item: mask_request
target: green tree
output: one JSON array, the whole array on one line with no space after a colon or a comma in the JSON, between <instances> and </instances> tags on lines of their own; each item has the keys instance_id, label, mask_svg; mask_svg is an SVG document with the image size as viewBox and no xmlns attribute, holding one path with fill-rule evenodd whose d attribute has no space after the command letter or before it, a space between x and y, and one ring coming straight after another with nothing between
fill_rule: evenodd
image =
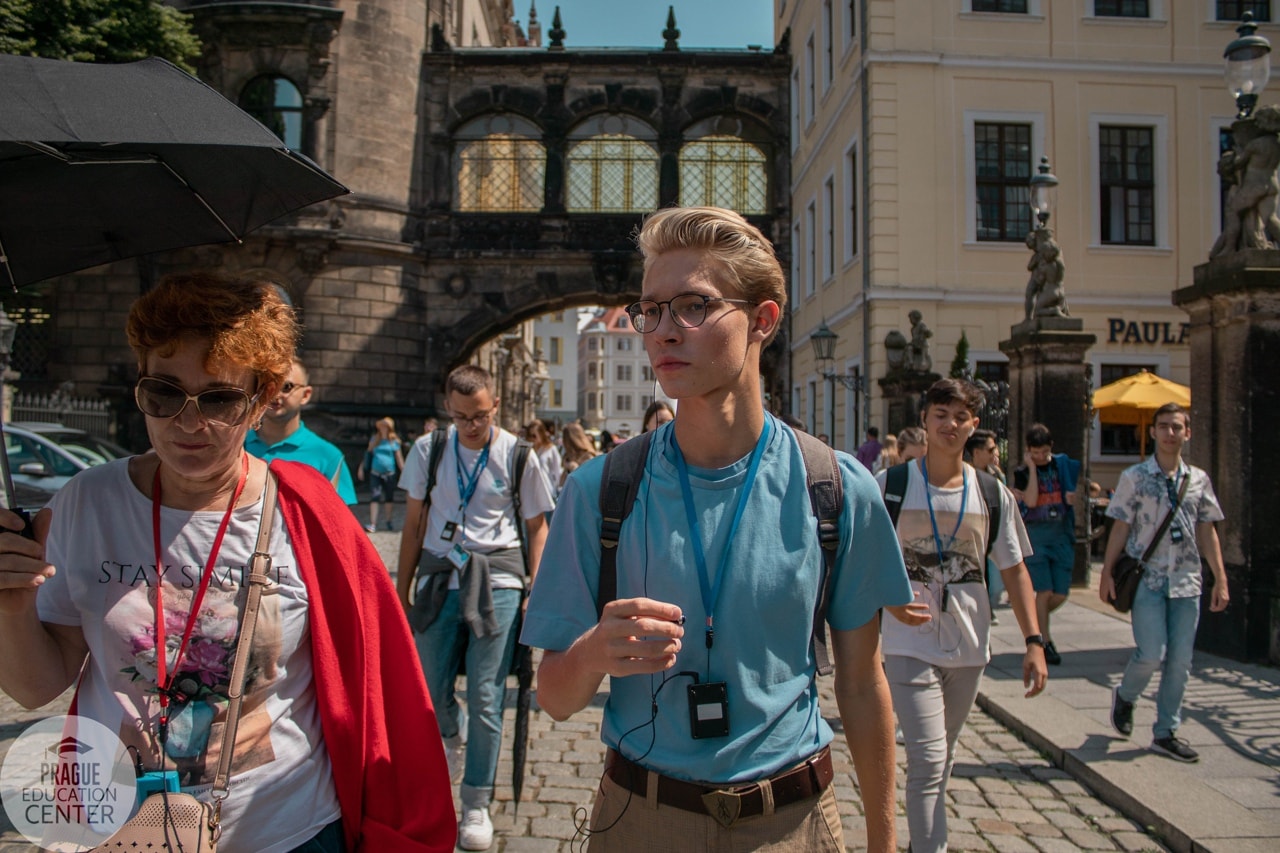
<instances>
[{"instance_id":1,"label":"green tree","mask_svg":"<svg viewBox=\"0 0 1280 853\"><path fill-rule=\"evenodd\" d=\"M956 344L955 355L950 367L950 378L966 379L970 368L968 356L969 348L969 344L966 333L962 329L962 336Z\"/></svg>"},{"instance_id":2,"label":"green tree","mask_svg":"<svg viewBox=\"0 0 1280 853\"><path fill-rule=\"evenodd\" d=\"M189 16L156 0L0 0L0 52L57 59L93 62L128 62L156 55L167 60L194 74L193 60L200 54L201 44L191 28Z\"/></svg>"}]
</instances>

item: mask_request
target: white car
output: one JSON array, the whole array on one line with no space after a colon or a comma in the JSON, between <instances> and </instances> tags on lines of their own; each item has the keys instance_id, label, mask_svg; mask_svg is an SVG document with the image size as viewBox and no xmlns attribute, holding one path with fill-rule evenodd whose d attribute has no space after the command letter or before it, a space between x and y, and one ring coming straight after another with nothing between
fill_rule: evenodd
<instances>
[{"instance_id":1,"label":"white car","mask_svg":"<svg viewBox=\"0 0 1280 853\"><path fill-rule=\"evenodd\" d=\"M55 492L79 471L133 454L114 443L97 438L87 432L55 423L33 422L4 423L3 428L6 452L12 478L15 484L25 484L50 493Z\"/></svg>"}]
</instances>

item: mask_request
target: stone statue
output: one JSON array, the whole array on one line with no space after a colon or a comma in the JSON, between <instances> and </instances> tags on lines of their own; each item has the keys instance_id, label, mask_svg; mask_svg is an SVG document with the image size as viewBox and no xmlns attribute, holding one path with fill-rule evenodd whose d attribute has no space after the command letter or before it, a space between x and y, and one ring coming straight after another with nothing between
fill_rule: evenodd
<instances>
[{"instance_id":1,"label":"stone statue","mask_svg":"<svg viewBox=\"0 0 1280 853\"><path fill-rule=\"evenodd\" d=\"M1041 227L1028 234L1025 241L1027 248L1034 252L1026 267L1031 273L1026 289L1025 300L1025 319L1030 321L1034 317L1069 317L1063 283L1065 267L1060 248L1054 239L1052 229Z\"/></svg>"},{"instance_id":2,"label":"stone statue","mask_svg":"<svg viewBox=\"0 0 1280 853\"><path fill-rule=\"evenodd\" d=\"M1228 252L1252 248L1271 249L1280 248L1280 218L1277 213L1280 184L1277 179L1277 168L1280 164L1280 106L1267 105L1256 110L1252 117L1235 121L1232 126L1233 148L1222 155L1218 165L1219 175L1230 183L1224 229L1210 252L1210 260Z\"/></svg>"},{"instance_id":3,"label":"stone statue","mask_svg":"<svg viewBox=\"0 0 1280 853\"><path fill-rule=\"evenodd\" d=\"M889 373L895 373L904 369L906 365L906 353L908 346L908 342L905 336L899 331L895 329L888 333L884 341L884 345L886 352L886 359Z\"/></svg>"},{"instance_id":4,"label":"stone statue","mask_svg":"<svg viewBox=\"0 0 1280 853\"><path fill-rule=\"evenodd\" d=\"M911 337L905 366L907 370L920 373L930 373L932 368L929 339L933 333L923 321L921 312L917 310L911 310L908 315L911 323Z\"/></svg>"}]
</instances>

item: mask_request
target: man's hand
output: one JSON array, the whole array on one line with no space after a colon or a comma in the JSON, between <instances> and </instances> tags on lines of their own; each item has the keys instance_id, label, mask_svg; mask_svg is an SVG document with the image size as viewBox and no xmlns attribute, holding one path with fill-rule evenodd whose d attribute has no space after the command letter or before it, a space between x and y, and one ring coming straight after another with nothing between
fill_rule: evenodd
<instances>
[{"instance_id":1,"label":"man's hand","mask_svg":"<svg viewBox=\"0 0 1280 853\"><path fill-rule=\"evenodd\" d=\"M1111 567L1104 566L1099 581L1099 597L1104 604L1110 604L1115 600L1116 590Z\"/></svg>"},{"instance_id":2,"label":"man's hand","mask_svg":"<svg viewBox=\"0 0 1280 853\"><path fill-rule=\"evenodd\" d=\"M684 629L681 624L682 611L675 605L644 598L614 600L606 605L599 622L576 643L580 663L589 671L618 676L661 672L672 667L681 648Z\"/></svg>"},{"instance_id":3,"label":"man's hand","mask_svg":"<svg viewBox=\"0 0 1280 853\"><path fill-rule=\"evenodd\" d=\"M1047 667L1044 655L1044 648L1037 644L1028 645L1023 662L1023 678L1024 686L1030 689L1024 694L1026 698L1031 698L1041 693L1045 689L1047 678Z\"/></svg>"},{"instance_id":4,"label":"man's hand","mask_svg":"<svg viewBox=\"0 0 1280 853\"><path fill-rule=\"evenodd\" d=\"M886 606L885 610L900 622L913 627L928 623L932 618L928 605L919 601L921 592L916 589L914 596L916 600L906 605L898 605Z\"/></svg>"},{"instance_id":5,"label":"man's hand","mask_svg":"<svg viewBox=\"0 0 1280 853\"><path fill-rule=\"evenodd\" d=\"M1211 612L1220 612L1226 609L1230 602L1230 598L1225 578L1219 581L1215 580L1215 584L1213 589L1210 607Z\"/></svg>"}]
</instances>

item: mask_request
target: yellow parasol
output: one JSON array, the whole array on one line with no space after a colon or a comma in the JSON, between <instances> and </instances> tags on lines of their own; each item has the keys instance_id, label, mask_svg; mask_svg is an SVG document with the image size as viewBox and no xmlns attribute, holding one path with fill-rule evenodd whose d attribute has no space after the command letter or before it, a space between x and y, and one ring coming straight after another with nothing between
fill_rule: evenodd
<instances>
[{"instance_id":1,"label":"yellow parasol","mask_svg":"<svg viewBox=\"0 0 1280 853\"><path fill-rule=\"evenodd\" d=\"M1093 394L1092 405L1102 423L1134 425L1138 427L1142 455L1145 456L1145 445L1148 426L1155 410L1168 403L1175 403L1187 409L1191 405L1190 388L1152 374L1145 370L1123 378L1100 388Z\"/></svg>"}]
</instances>

